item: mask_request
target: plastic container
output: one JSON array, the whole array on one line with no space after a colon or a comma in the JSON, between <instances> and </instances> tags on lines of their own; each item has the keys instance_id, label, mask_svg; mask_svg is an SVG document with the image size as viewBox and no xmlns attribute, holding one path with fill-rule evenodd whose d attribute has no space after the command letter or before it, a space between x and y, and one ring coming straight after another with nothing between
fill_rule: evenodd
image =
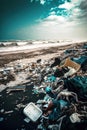
<instances>
[{"instance_id":1,"label":"plastic container","mask_svg":"<svg viewBox=\"0 0 87 130\"><path fill-rule=\"evenodd\" d=\"M79 70L81 66L77 63L71 60L70 57L66 59L64 65L60 66L61 67L71 67L75 69L77 71L73 73L75 73Z\"/></svg>"},{"instance_id":2,"label":"plastic container","mask_svg":"<svg viewBox=\"0 0 87 130\"><path fill-rule=\"evenodd\" d=\"M35 105L35 104L31 102L32 103L30 103L24 108L23 112L31 121L35 122L39 119L42 114L42 112L40 108Z\"/></svg>"},{"instance_id":3,"label":"plastic container","mask_svg":"<svg viewBox=\"0 0 87 130\"><path fill-rule=\"evenodd\" d=\"M77 113L73 113L70 117L71 122L73 123L80 122L82 120L79 118L79 114Z\"/></svg>"}]
</instances>

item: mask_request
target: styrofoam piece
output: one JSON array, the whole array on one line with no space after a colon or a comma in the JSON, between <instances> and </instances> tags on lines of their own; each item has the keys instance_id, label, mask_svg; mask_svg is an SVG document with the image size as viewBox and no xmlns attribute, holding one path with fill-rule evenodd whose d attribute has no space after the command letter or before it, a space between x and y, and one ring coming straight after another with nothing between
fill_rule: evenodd
<instances>
[{"instance_id":1,"label":"styrofoam piece","mask_svg":"<svg viewBox=\"0 0 87 130\"><path fill-rule=\"evenodd\" d=\"M73 123L80 122L81 121L79 117L79 114L77 113L73 113L70 117L71 122Z\"/></svg>"},{"instance_id":2,"label":"styrofoam piece","mask_svg":"<svg viewBox=\"0 0 87 130\"><path fill-rule=\"evenodd\" d=\"M33 103L32 102L30 103L24 108L23 112L31 121L36 122L42 114L42 110L37 106Z\"/></svg>"}]
</instances>

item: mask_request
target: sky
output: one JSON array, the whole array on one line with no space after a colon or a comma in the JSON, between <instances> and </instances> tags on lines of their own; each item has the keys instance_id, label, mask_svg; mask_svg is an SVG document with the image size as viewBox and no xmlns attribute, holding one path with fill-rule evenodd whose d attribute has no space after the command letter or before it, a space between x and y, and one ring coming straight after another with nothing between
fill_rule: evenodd
<instances>
[{"instance_id":1,"label":"sky","mask_svg":"<svg viewBox=\"0 0 87 130\"><path fill-rule=\"evenodd\" d=\"M73 40L87 40L87 0L0 0L0 40L58 40L62 39Z\"/></svg>"}]
</instances>

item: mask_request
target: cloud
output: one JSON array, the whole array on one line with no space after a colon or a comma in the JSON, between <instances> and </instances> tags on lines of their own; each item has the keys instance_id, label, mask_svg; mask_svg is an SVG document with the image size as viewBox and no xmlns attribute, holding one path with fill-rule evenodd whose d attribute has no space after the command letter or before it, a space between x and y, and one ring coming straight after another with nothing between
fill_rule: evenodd
<instances>
[{"instance_id":1,"label":"cloud","mask_svg":"<svg viewBox=\"0 0 87 130\"><path fill-rule=\"evenodd\" d=\"M40 4L44 5L46 1L44 0L40 0Z\"/></svg>"},{"instance_id":2,"label":"cloud","mask_svg":"<svg viewBox=\"0 0 87 130\"><path fill-rule=\"evenodd\" d=\"M81 15L79 15L79 18L83 19L87 19L87 0L82 0L79 5L79 9L81 10Z\"/></svg>"},{"instance_id":3,"label":"cloud","mask_svg":"<svg viewBox=\"0 0 87 130\"><path fill-rule=\"evenodd\" d=\"M54 21L54 23L63 23L67 20L62 16L58 16L54 14L55 15L51 15L44 19L45 22L50 22Z\"/></svg>"},{"instance_id":4,"label":"cloud","mask_svg":"<svg viewBox=\"0 0 87 130\"><path fill-rule=\"evenodd\" d=\"M32 2L40 2L40 4L45 5L43 4L48 5L50 5L57 6L61 4L64 4L66 2L70 2L72 0L29 0Z\"/></svg>"},{"instance_id":5,"label":"cloud","mask_svg":"<svg viewBox=\"0 0 87 130\"><path fill-rule=\"evenodd\" d=\"M84 39L86 36L87 28L86 30L87 26L86 22L87 20L87 1L85 0L70 0L72 1L65 0L63 3L63 0L60 0L61 2L54 5L52 5L52 1L54 0L50 0L49 2L50 4L50 8L48 8L48 12L42 17L44 18L41 18L36 21L36 24L38 24L38 26L35 26L35 30L38 30L36 31L39 35L39 32L41 32L40 36L45 38L46 37L50 37L54 39L54 38L58 39L56 38L65 38L80 39L78 38ZM48 1L47 0L44 4L43 2L43 6L47 4ZM47 7L46 5L45 7Z\"/></svg>"},{"instance_id":6,"label":"cloud","mask_svg":"<svg viewBox=\"0 0 87 130\"><path fill-rule=\"evenodd\" d=\"M46 2L46 0L31 0L31 3L35 1L36 2L40 2L41 5L44 5Z\"/></svg>"},{"instance_id":7,"label":"cloud","mask_svg":"<svg viewBox=\"0 0 87 130\"><path fill-rule=\"evenodd\" d=\"M64 8L68 10L72 9L74 6L74 4L73 4L69 2L70 3L66 2L63 4L59 5L59 8Z\"/></svg>"},{"instance_id":8,"label":"cloud","mask_svg":"<svg viewBox=\"0 0 87 130\"><path fill-rule=\"evenodd\" d=\"M87 0L82 0L84 1L81 1L79 8L80 6L80 9L85 10L87 10Z\"/></svg>"}]
</instances>

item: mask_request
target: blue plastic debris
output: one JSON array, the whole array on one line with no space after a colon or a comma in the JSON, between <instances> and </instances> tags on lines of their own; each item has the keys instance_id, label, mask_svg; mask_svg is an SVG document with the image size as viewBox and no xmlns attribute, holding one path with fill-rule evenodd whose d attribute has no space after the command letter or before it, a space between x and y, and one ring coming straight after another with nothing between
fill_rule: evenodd
<instances>
[{"instance_id":1,"label":"blue plastic debris","mask_svg":"<svg viewBox=\"0 0 87 130\"><path fill-rule=\"evenodd\" d=\"M52 92L50 91L52 90L50 86L47 86L45 89L46 93Z\"/></svg>"},{"instance_id":2,"label":"blue plastic debris","mask_svg":"<svg viewBox=\"0 0 87 130\"><path fill-rule=\"evenodd\" d=\"M56 78L53 74L52 76L48 76L46 80L44 81L47 82L55 82Z\"/></svg>"},{"instance_id":3,"label":"blue plastic debris","mask_svg":"<svg viewBox=\"0 0 87 130\"><path fill-rule=\"evenodd\" d=\"M60 106L61 109L68 105L68 102L63 100L59 100Z\"/></svg>"},{"instance_id":4,"label":"blue plastic debris","mask_svg":"<svg viewBox=\"0 0 87 130\"><path fill-rule=\"evenodd\" d=\"M79 64L84 65L82 64L87 63L87 56L80 56L82 57L75 58L71 58L72 60Z\"/></svg>"},{"instance_id":5,"label":"blue plastic debris","mask_svg":"<svg viewBox=\"0 0 87 130\"><path fill-rule=\"evenodd\" d=\"M56 98L56 94L54 93L53 92L50 86L47 86L45 89L46 93L52 98Z\"/></svg>"}]
</instances>

